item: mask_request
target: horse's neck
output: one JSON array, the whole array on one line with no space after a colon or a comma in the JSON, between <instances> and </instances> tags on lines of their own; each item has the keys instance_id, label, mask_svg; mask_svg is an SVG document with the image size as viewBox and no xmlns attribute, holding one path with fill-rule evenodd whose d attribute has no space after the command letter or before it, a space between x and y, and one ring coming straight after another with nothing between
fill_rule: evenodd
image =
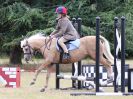
<instances>
[{"instance_id":1,"label":"horse's neck","mask_svg":"<svg viewBox=\"0 0 133 99\"><path fill-rule=\"evenodd\" d=\"M32 48L37 49L41 49L39 48L43 46L44 44L45 46L45 38L35 38L37 39L29 40L29 42Z\"/></svg>"},{"instance_id":2,"label":"horse's neck","mask_svg":"<svg viewBox=\"0 0 133 99\"><path fill-rule=\"evenodd\" d=\"M29 42L32 48L37 50L41 50L39 51L43 52L45 48L45 46L52 48L53 46L55 49L57 38L53 38L52 41L48 41L51 39L48 37L43 37L45 38L41 37L43 38L38 38L37 40L37 38L33 40L29 40ZM48 44L45 43L49 42L48 43ZM46 50L47 50L47 49L46 48ZM51 51L51 50L50 49L50 51Z\"/></svg>"}]
</instances>

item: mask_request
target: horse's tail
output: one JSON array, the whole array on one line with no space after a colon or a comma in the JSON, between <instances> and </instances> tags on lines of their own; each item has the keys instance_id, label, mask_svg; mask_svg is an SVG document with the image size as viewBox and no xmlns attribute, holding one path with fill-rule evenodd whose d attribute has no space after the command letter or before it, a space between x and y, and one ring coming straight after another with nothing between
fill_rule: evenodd
<instances>
[{"instance_id":1,"label":"horse's tail","mask_svg":"<svg viewBox=\"0 0 133 99\"><path fill-rule=\"evenodd\" d=\"M103 43L105 47L104 52L104 54L109 61L113 64L114 62L114 58L112 54L111 53L110 46L108 41L105 37L101 36L100 37L100 38Z\"/></svg>"}]
</instances>

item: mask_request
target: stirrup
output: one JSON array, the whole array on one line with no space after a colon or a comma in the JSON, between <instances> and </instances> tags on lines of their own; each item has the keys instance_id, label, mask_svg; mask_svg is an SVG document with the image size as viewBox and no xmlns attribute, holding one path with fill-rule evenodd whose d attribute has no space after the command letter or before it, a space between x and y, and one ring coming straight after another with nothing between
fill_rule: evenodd
<instances>
[{"instance_id":1,"label":"stirrup","mask_svg":"<svg viewBox=\"0 0 133 99\"><path fill-rule=\"evenodd\" d=\"M63 59L69 59L71 57L69 53L64 53L63 55Z\"/></svg>"}]
</instances>

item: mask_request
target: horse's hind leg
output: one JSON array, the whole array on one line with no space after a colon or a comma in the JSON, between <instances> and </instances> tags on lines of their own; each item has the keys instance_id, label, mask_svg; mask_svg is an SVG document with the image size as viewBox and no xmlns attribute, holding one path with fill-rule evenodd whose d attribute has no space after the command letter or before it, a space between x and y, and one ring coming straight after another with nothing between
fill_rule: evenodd
<instances>
[{"instance_id":1,"label":"horse's hind leg","mask_svg":"<svg viewBox=\"0 0 133 99\"><path fill-rule=\"evenodd\" d=\"M111 62L106 59L102 56L101 58L100 56L100 63L103 64L107 71L107 75L109 79L113 79L113 72L111 64Z\"/></svg>"},{"instance_id":2,"label":"horse's hind leg","mask_svg":"<svg viewBox=\"0 0 133 99\"><path fill-rule=\"evenodd\" d=\"M101 52L99 56L100 62L103 66L104 64L104 68L105 67L107 71L107 75L109 78L113 77L113 73L112 69L111 62L110 63L107 59L106 60L103 56ZM96 60L94 59L96 59L96 55L95 54L97 53L94 52L89 55L93 58L92 59Z\"/></svg>"}]
</instances>

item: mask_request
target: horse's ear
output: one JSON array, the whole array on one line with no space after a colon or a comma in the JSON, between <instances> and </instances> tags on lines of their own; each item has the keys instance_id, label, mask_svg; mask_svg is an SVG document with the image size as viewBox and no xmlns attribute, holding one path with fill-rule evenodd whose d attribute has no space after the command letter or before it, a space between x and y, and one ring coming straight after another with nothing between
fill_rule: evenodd
<instances>
[{"instance_id":1,"label":"horse's ear","mask_svg":"<svg viewBox=\"0 0 133 99\"><path fill-rule=\"evenodd\" d=\"M28 38L27 34L26 36L22 35L21 38L23 39L27 39Z\"/></svg>"},{"instance_id":2,"label":"horse's ear","mask_svg":"<svg viewBox=\"0 0 133 99\"><path fill-rule=\"evenodd\" d=\"M28 40L26 40L26 44L28 44Z\"/></svg>"}]
</instances>

